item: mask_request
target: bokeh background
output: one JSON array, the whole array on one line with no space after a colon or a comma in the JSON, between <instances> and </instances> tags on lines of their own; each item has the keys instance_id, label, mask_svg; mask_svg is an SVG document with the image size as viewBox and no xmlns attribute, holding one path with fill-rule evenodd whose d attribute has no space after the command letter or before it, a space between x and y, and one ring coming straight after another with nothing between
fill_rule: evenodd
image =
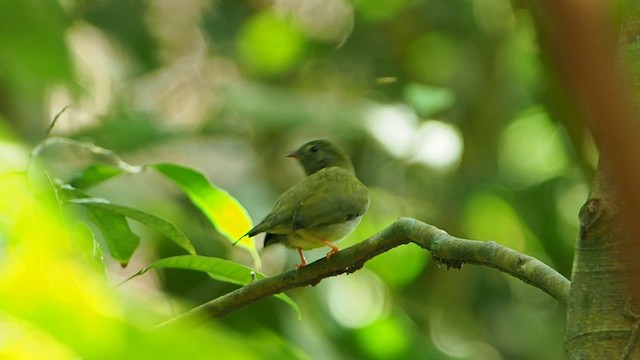
<instances>
[{"instance_id":1,"label":"bokeh background","mask_svg":"<svg viewBox=\"0 0 640 360\"><path fill-rule=\"evenodd\" d=\"M570 277L578 209L586 198L596 155L591 139L579 123L567 129L559 121L572 123L554 74L548 68L544 42L537 36L537 20L523 4L506 0L297 0L251 1L32 0L0 3L0 119L4 128L28 150L44 139L51 120L65 107L50 135L83 140L114 151L130 164L173 162L197 168L239 200L256 222L269 211L276 197L303 177L302 169L284 154L309 140L327 137L351 154L358 177L371 189L372 204L360 227L339 245L346 247L379 231L401 216L414 217L465 239L492 240L538 258ZM327 279L316 286L287 292L301 307L301 321L287 304L267 298L211 324L211 328L240 340L228 345L253 344L256 348L296 358L331 359L560 359L565 318L564 307L542 292L491 269L467 265L460 271L438 267L427 252L408 244L375 258L354 274ZM169 316L235 289L197 272L182 270L152 271L114 289L116 285L156 259L183 253L173 244L147 229L131 224L142 237L142 246L124 270L104 252L110 292ZM91 190L92 195L145 210L171 220L191 238L200 254L226 258L253 266L250 255L218 234L202 214L171 184L153 173L119 176ZM37 159L52 178L67 181L97 159L78 147L59 145L46 148ZM262 271L271 275L293 268L296 252L276 247L262 250ZM310 261L323 256L326 248L308 252ZM4 160L21 163L11 155L5 152Z\"/></svg>"}]
</instances>

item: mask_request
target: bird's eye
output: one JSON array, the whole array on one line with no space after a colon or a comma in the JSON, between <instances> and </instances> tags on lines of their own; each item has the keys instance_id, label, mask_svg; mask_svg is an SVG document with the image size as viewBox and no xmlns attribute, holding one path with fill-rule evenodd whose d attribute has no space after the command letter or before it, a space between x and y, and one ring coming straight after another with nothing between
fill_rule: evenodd
<instances>
[{"instance_id":1,"label":"bird's eye","mask_svg":"<svg viewBox=\"0 0 640 360\"><path fill-rule=\"evenodd\" d=\"M314 145L309 148L309 152L314 153L316 153L319 149L317 145Z\"/></svg>"}]
</instances>

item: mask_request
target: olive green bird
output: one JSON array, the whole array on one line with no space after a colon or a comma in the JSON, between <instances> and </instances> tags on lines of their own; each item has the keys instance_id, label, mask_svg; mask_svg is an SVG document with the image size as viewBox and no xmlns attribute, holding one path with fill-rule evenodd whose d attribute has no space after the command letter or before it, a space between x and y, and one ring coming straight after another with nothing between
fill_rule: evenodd
<instances>
[{"instance_id":1,"label":"olive green bird","mask_svg":"<svg viewBox=\"0 0 640 360\"><path fill-rule=\"evenodd\" d=\"M315 140L305 144L286 156L298 159L308 176L281 195L276 201L272 210L261 222L246 233L242 238L246 236L252 237L265 231L264 246L281 243L290 248L296 248L302 262L294 267L297 269L308 264L302 251L327 245L332 249L327 254L328 260L340 250L333 242L344 238L353 231L368 208L370 200L367 187L356 178L354 168L347 154L340 148L325 140Z\"/></svg>"}]
</instances>

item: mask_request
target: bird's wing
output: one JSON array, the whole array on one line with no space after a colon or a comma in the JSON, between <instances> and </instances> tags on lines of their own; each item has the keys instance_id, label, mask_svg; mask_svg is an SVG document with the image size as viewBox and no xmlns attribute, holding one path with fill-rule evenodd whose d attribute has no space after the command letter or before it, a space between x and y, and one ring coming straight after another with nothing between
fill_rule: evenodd
<instances>
[{"instance_id":1,"label":"bird's wing","mask_svg":"<svg viewBox=\"0 0 640 360\"><path fill-rule=\"evenodd\" d=\"M277 200L271 212L257 225L246 234L250 236L254 236L262 232L266 232L274 234L285 234L297 229L340 223L364 214L369 206L369 194L367 189L350 171L337 167L330 167L314 173L282 194Z\"/></svg>"},{"instance_id":2,"label":"bird's wing","mask_svg":"<svg viewBox=\"0 0 640 360\"><path fill-rule=\"evenodd\" d=\"M272 210L261 222L248 232L248 236L254 236L260 233L265 232L276 234L285 234L291 232L294 213L296 206L305 199L306 195L310 191L306 191L306 185L302 185L309 178L305 178L303 181L295 185L280 196L276 201Z\"/></svg>"},{"instance_id":3,"label":"bird's wing","mask_svg":"<svg viewBox=\"0 0 640 360\"><path fill-rule=\"evenodd\" d=\"M320 171L306 179L311 185L306 187L310 189L298 203L293 212L293 229L308 228L325 225L337 224L354 218L363 215L369 207L369 194L367 188L351 173L342 168L332 167Z\"/></svg>"}]
</instances>

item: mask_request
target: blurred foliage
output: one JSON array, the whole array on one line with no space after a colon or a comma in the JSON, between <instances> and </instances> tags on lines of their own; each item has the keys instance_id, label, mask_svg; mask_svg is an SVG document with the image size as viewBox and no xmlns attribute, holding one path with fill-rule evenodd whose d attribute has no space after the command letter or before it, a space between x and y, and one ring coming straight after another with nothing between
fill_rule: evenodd
<instances>
[{"instance_id":1,"label":"blurred foliage","mask_svg":"<svg viewBox=\"0 0 640 360\"><path fill-rule=\"evenodd\" d=\"M298 303L303 319L280 301L266 299L192 332L154 333L153 326L189 308L235 289L200 272L169 268L153 270L116 288L118 283L160 259L186 254L179 244L122 217L119 226L143 241L123 269L107 250L110 240L74 220L88 217L81 206L56 204L50 185L73 183L91 196L157 216L176 225L201 256L225 258L253 267L253 255L229 242L181 190L154 171L132 174L96 165L105 159L84 148L62 143L41 149L28 172L29 187L22 175L30 158L27 149L41 142L54 115L69 104L50 134L86 142L114 151L129 164L177 163L196 169L239 201L257 221L269 211L276 197L304 176L301 169L283 155L311 138L331 138L352 155L359 178L372 190L372 206L356 231L339 245L346 247L379 231L399 216L412 216L461 237L496 241L538 257L569 277L579 207L586 197L594 150L591 139L581 124L564 129L557 121L571 112L558 99L556 81L546 68L531 12L505 0L407 0L159 1L123 0L79 1L0 1L0 171L2 195L0 221L0 315L5 338L0 347L0 358L55 358L191 358L454 359L551 359L562 354L564 309L545 294L493 270L466 265L462 271L445 271L429 260L431 256L410 244L383 254L352 275L328 279L313 288L295 289L287 294ZM261 252L262 272L269 275L293 268L296 252L276 247ZM325 248L309 252L310 261L325 255Z\"/></svg>"}]
</instances>

